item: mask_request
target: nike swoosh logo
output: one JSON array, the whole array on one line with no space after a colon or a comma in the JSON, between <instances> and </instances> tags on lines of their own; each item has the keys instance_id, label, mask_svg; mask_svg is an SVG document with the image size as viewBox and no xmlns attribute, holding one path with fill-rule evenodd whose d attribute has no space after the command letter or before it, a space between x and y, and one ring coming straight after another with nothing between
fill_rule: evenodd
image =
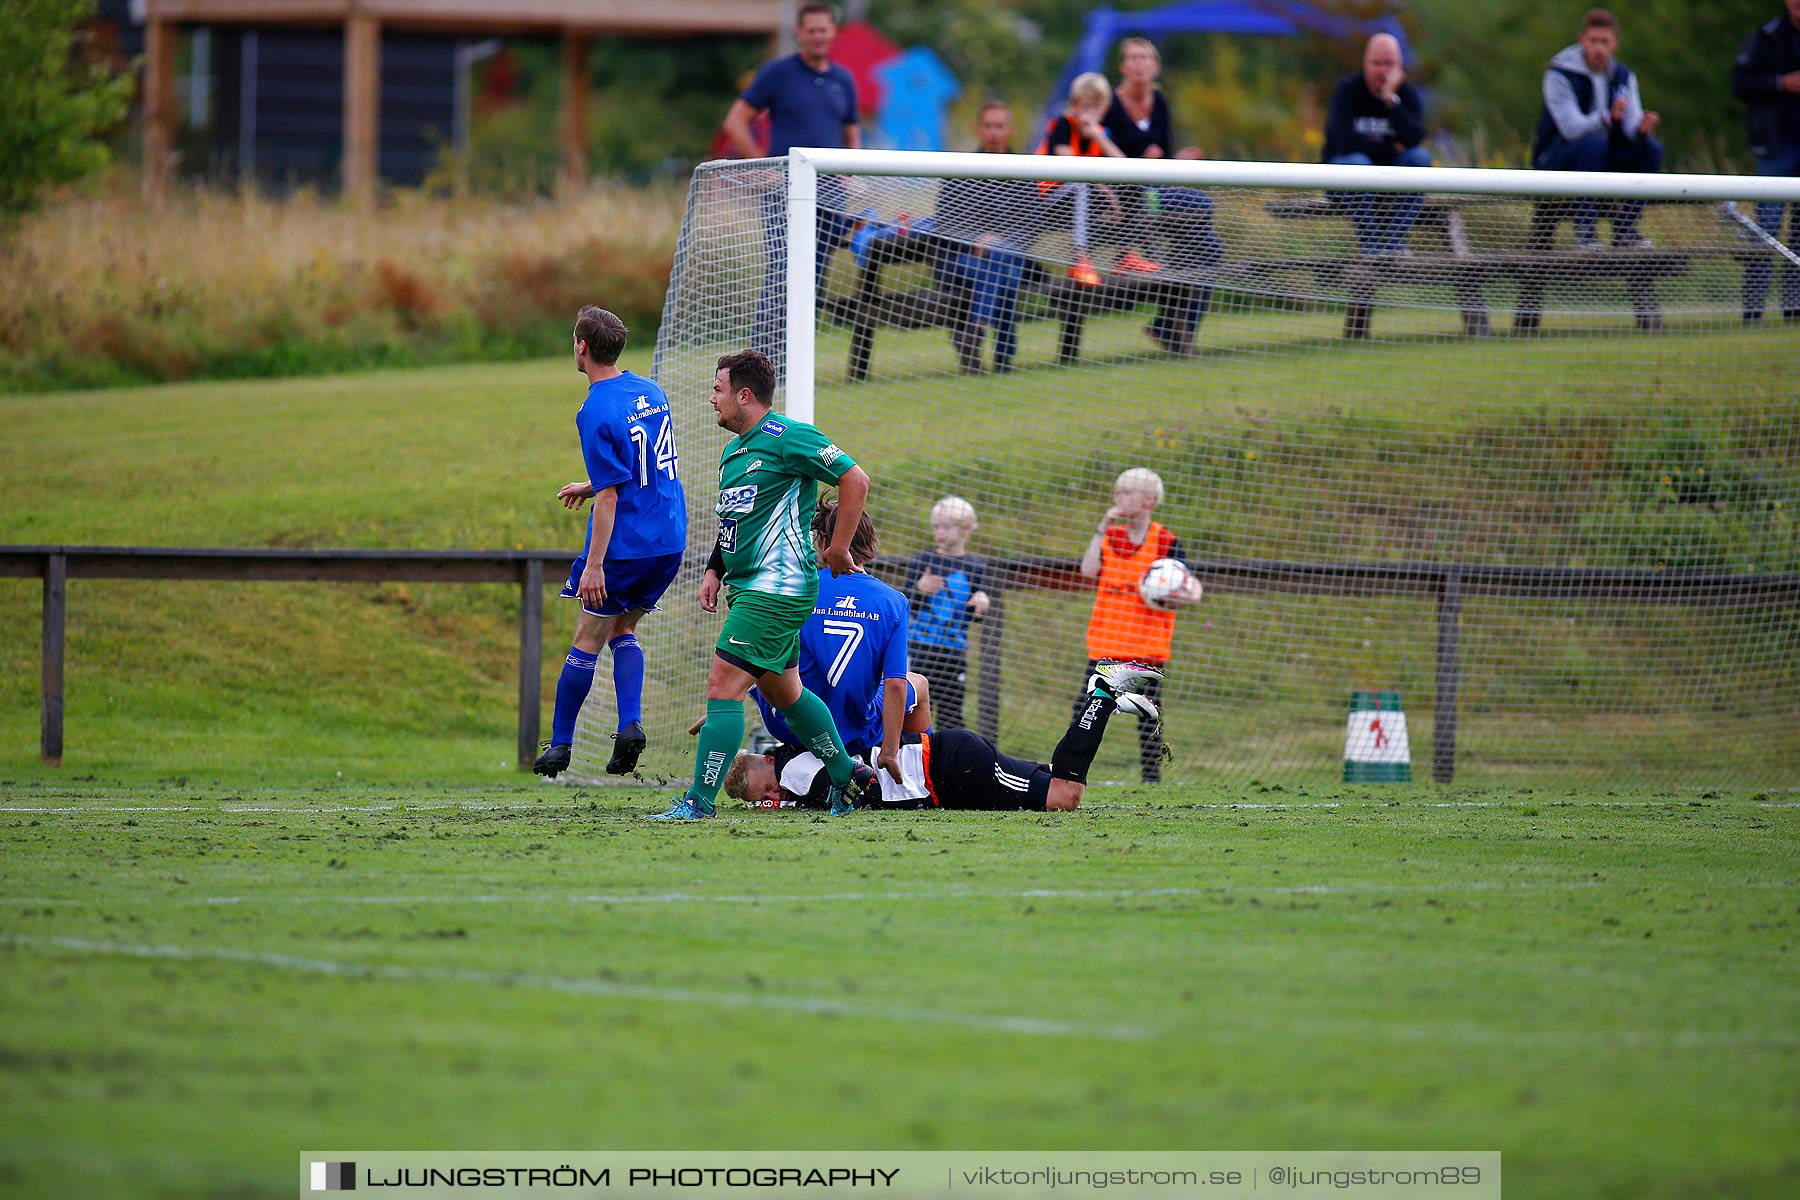
<instances>
[{"instance_id":1,"label":"nike swoosh logo","mask_svg":"<svg viewBox=\"0 0 1800 1200\"><path fill-rule=\"evenodd\" d=\"M750 643L743 642L728 636L728 643L734 645L746 646L747 647L751 645Z\"/></svg>"}]
</instances>

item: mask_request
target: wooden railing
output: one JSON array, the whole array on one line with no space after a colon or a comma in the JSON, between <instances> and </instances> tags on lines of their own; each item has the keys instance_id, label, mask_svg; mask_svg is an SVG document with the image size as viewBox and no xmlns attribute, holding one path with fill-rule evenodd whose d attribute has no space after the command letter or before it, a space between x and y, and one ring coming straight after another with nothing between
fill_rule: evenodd
<instances>
[{"instance_id":1,"label":"wooden railing","mask_svg":"<svg viewBox=\"0 0 1800 1200\"><path fill-rule=\"evenodd\" d=\"M0 577L34 577L42 579L42 695L40 752L45 764L60 764L63 748L66 583L71 578L269 581L517 583L521 589L518 738L518 766L526 770L536 753L541 714L543 592L546 562L561 568L573 557L569 550L467 551L220 549L25 545L0 547ZM1266 560L1192 560L1189 565L1208 590L1341 596L1408 595L1434 598L1438 604L1432 765L1434 781L1450 782L1455 771L1460 612L1464 598L1772 607L1800 605L1800 574L1741 575L1634 569L1505 567L1448 563L1315 563ZM982 624L977 732L998 740L1006 592L1021 589L1089 591L1093 586L1073 560L1044 555L987 559L991 607ZM897 584L908 565L904 559L875 563L874 572Z\"/></svg>"},{"instance_id":2,"label":"wooden railing","mask_svg":"<svg viewBox=\"0 0 1800 1200\"><path fill-rule=\"evenodd\" d=\"M1438 601L1432 770L1433 780L1446 784L1454 778L1456 755L1457 695L1460 678L1459 639L1461 604L1466 597L1537 601L1603 601L1655 604L1769 606L1800 605L1800 574L1739 575L1640 569L1506 567L1449 563L1284 562L1272 560L1193 560L1188 563L1208 590L1343 596L1408 595L1433 598ZM997 741L1006 592L1020 587L1091 592L1095 581L1081 575L1076 561L1044 556L987 559L991 605L980 636L977 733ZM896 583L907 563L877 563L873 569Z\"/></svg>"},{"instance_id":3,"label":"wooden railing","mask_svg":"<svg viewBox=\"0 0 1800 1200\"><path fill-rule=\"evenodd\" d=\"M517 583L521 588L518 756L520 768L528 768L536 753L541 709L542 607L545 562L565 566L574 556L569 550L453 551L214 549L39 545L0 547L0 577L39 577L43 580L40 754L45 764L59 765L63 751L66 580L73 578L269 581Z\"/></svg>"}]
</instances>

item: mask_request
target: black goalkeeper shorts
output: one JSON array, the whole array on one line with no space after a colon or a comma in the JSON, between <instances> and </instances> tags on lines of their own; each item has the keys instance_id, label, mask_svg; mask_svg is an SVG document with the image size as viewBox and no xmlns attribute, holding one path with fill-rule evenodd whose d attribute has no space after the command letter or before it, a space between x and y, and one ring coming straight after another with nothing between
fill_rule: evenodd
<instances>
[{"instance_id":1,"label":"black goalkeeper shorts","mask_svg":"<svg viewBox=\"0 0 1800 1200\"><path fill-rule=\"evenodd\" d=\"M1008 757L979 735L967 729L952 729L930 734L930 783L935 796L945 809L1044 811L1051 778L1047 764Z\"/></svg>"}]
</instances>

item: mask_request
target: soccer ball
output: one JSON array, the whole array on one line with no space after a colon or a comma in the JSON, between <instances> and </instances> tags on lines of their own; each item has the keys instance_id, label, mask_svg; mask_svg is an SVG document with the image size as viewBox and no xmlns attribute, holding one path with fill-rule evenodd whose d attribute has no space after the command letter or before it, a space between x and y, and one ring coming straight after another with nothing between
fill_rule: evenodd
<instances>
[{"instance_id":1,"label":"soccer ball","mask_svg":"<svg viewBox=\"0 0 1800 1200\"><path fill-rule=\"evenodd\" d=\"M1184 563L1176 559L1164 558L1156 561L1144 572L1139 583L1140 595L1147 606L1160 611L1169 611L1176 607L1168 602L1171 597L1183 592L1192 583L1195 588L1199 586Z\"/></svg>"}]
</instances>

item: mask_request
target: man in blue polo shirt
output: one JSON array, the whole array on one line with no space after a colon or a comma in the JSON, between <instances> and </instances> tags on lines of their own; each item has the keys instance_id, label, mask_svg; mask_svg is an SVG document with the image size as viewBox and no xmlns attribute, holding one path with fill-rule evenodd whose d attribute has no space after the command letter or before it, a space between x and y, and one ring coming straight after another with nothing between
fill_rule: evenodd
<instances>
[{"instance_id":1,"label":"man in blue polo shirt","mask_svg":"<svg viewBox=\"0 0 1800 1200\"><path fill-rule=\"evenodd\" d=\"M808 3L799 8L795 30L798 53L765 63L725 117L723 129L739 157L751 159L763 156L749 127L758 114L766 110L770 119L769 157L785 157L791 147L861 148L859 114L855 83L848 70L830 60L830 50L837 33L835 10L830 4ZM784 189L774 188L764 194L762 204L767 260L764 283L751 340L751 347L773 358L782 347L781 332L785 295L787 205ZM821 176L818 181L816 276L822 289L825 264L848 230L843 182L836 176Z\"/></svg>"},{"instance_id":2,"label":"man in blue polo shirt","mask_svg":"<svg viewBox=\"0 0 1800 1200\"><path fill-rule=\"evenodd\" d=\"M577 630L558 681L552 735L533 764L534 771L552 778L569 767L575 722L591 687L601 645L611 650L618 719L614 750L605 770L612 774L632 773L647 742L642 723L644 658L634 633L639 619L654 608L678 572L686 542L687 518L669 402L656 383L615 366L626 342L627 329L615 314L591 304L580 310L574 332L575 365L591 383L575 421L587 477L565 485L557 495L566 508L577 509L593 498L583 553L574 560L561 596L580 600Z\"/></svg>"}]
</instances>

